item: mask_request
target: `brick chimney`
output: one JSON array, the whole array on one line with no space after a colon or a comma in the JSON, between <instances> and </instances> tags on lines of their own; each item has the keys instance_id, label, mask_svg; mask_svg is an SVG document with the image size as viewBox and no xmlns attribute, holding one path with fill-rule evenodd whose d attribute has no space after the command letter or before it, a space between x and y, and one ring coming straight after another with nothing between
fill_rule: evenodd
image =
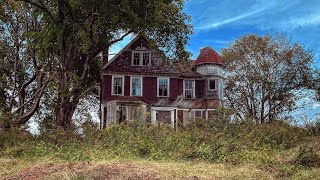
<instances>
[{"instance_id":1,"label":"brick chimney","mask_svg":"<svg viewBox=\"0 0 320 180\"><path fill-rule=\"evenodd\" d=\"M109 48L107 48L103 50L102 53L102 59L103 65L107 64L108 62L108 54Z\"/></svg>"}]
</instances>

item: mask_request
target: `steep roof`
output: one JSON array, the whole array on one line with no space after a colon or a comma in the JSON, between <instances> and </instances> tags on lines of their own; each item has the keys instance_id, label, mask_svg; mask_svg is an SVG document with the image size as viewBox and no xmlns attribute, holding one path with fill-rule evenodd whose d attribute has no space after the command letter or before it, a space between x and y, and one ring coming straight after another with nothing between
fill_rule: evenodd
<instances>
[{"instance_id":1,"label":"steep roof","mask_svg":"<svg viewBox=\"0 0 320 180\"><path fill-rule=\"evenodd\" d=\"M142 51L144 50L149 51L158 52L158 50L151 46L150 43L151 40L146 36L143 34L139 34L116 55L106 64L103 66L102 71L108 73L112 72L119 73L125 73L150 74L154 73L161 74L179 74L175 68L167 61L161 58L156 57L152 60L152 54L151 57L150 66L133 66L132 63L132 51L135 50Z\"/></svg>"},{"instance_id":2,"label":"steep roof","mask_svg":"<svg viewBox=\"0 0 320 180\"><path fill-rule=\"evenodd\" d=\"M195 62L195 66L196 65L207 63L211 63L218 64L222 65L223 63L219 54L214 50L210 47L207 47L200 49L200 53Z\"/></svg>"}]
</instances>

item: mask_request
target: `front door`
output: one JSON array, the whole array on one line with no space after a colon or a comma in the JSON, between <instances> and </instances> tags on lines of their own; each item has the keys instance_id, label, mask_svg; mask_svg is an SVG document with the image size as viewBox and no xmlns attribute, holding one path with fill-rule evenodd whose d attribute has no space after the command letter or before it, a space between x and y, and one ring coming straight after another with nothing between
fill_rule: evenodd
<instances>
[{"instance_id":1,"label":"front door","mask_svg":"<svg viewBox=\"0 0 320 180\"><path fill-rule=\"evenodd\" d=\"M119 123L121 123L126 120L127 120L127 107L125 106L120 106L119 109Z\"/></svg>"}]
</instances>

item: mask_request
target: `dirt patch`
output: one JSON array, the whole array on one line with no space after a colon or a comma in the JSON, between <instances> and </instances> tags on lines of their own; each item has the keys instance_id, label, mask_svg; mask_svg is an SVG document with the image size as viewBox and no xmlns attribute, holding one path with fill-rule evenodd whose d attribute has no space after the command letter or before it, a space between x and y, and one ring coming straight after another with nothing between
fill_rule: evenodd
<instances>
[{"instance_id":1,"label":"dirt patch","mask_svg":"<svg viewBox=\"0 0 320 180\"><path fill-rule=\"evenodd\" d=\"M15 174L4 179L10 180L21 179L27 180L42 179L98 179L96 180L103 179L139 179L162 179L159 173L151 170L148 170L142 167L137 166L131 163L125 164L110 164L86 163L49 163L26 168Z\"/></svg>"}]
</instances>

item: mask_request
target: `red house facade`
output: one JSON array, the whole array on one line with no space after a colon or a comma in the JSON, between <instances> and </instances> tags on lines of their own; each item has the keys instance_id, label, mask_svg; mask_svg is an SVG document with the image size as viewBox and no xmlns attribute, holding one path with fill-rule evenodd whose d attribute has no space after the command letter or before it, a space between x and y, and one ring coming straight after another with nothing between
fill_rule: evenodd
<instances>
[{"instance_id":1,"label":"red house facade","mask_svg":"<svg viewBox=\"0 0 320 180\"><path fill-rule=\"evenodd\" d=\"M198 57L191 68L179 68L175 67L168 62L160 58L155 50L151 48L148 38L143 35L138 35L114 57L110 61L106 62L102 69L101 110L101 128L105 128L114 123L120 123L124 121L139 120L169 124L173 127L178 125L182 125L201 117L207 119L211 117L213 111L220 106L223 95L224 67L220 57L218 53L209 47L201 49Z\"/></svg>"}]
</instances>

